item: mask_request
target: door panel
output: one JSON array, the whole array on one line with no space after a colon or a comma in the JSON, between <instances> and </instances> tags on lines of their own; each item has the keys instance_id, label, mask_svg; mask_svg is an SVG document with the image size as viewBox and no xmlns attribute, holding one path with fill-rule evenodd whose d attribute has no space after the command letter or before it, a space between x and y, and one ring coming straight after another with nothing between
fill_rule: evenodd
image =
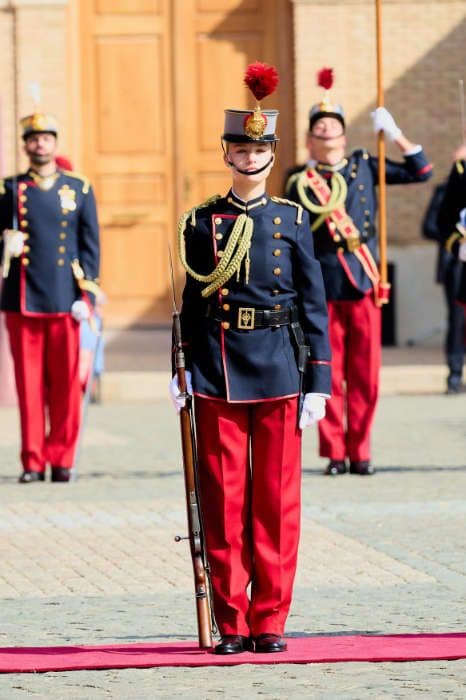
<instances>
[{"instance_id":1,"label":"door panel","mask_svg":"<svg viewBox=\"0 0 466 700\"><path fill-rule=\"evenodd\" d=\"M225 3L218 0L187 0L174 4L174 20L177 30L174 35L175 77L175 113L178 153L183 156L176 162L184 169L176 171L177 191L177 207L180 211L204 199L212 194L225 192L230 182L229 172L223 162L220 141L223 128L225 107L243 109L253 106L253 99L242 81L248 63L258 60L269 62L277 66L281 75L281 83L277 92L262 102L263 108L276 108L280 109L279 130L293 123L290 77L286 72L289 67L288 58L291 48L285 41L292 36L288 31L288 3L284 0L231 0ZM288 136L281 143L278 155L288 162L292 159L293 139ZM280 194L282 174L278 165L270 178L269 192ZM189 129L183 125L189 120Z\"/></svg>"},{"instance_id":2,"label":"door panel","mask_svg":"<svg viewBox=\"0 0 466 700\"><path fill-rule=\"evenodd\" d=\"M97 147L99 154L135 154L149 152L162 152L165 134L157 117L157 113L163 113L169 106L164 98L162 77L160 73L163 62L163 51L161 36L148 36L140 38L99 38L96 47L95 67L99 80L97 84L96 115L98 119ZM144 70L139 70L140 65L144 65Z\"/></svg>"},{"instance_id":3,"label":"door panel","mask_svg":"<svg viewBox=\"0 0 466 700\"><path fill-rule=\"evenodd\" d=\"M162 14L162 4L161 0L97 0L96 5L96 13L108 13L115 14L119 13L126 14L138 14L142 13L153 14Z\"/></svg>"},{"instance_id":4,"label":"door panel","mask_svg":"<svg viewBox=\"0 0 466 700\"><path fill-rule=\"evenodd\" d=\"M102 236L102 285L109 299L105 312L110 325L163 322L168 316L168 268L159 263L167 259L167 241L172 230L174 217L172 132L170 118L172 98L170 3L166 0L155 2L147 0L80 0L83 51L89 59L83 65L84 120L88 128L84 133L85 171L95 185L98 202Z\"/></svg>"},{"instance_id":5,"label":"door panel","mask_svg":"<svg viewBox=\"0 0 466 700\"><path fill-rule=\"evenodd\" d=\"M108 325L148 324L166 322L170 319L171 296L167 259L167 242L171 243L175 258L177 219L184 210L216 193L224 193L230 184L230 174L223 162L220 140L226 108L244 108L252 106L252 100L243 84L244 71L249 61L260 60L274 63L283 75L278 93L262 102L264 108L271 107L280 109L279 129L281 138L279 153L289 162L294 151L292 129L285 130L285 123L293 124L290 74L291 49L286 40L291 37L290 0L73 0L73 18L80 18L81 55L79 79L81 84L80 115L79 142L83 152L83 170L96 187L102 233L102 285L109 299L105 314ZM281 175L277 166L268 191L279 193ZM178 267L177 288L181 289L183 273Z\"/></svg>"}]
</instances>

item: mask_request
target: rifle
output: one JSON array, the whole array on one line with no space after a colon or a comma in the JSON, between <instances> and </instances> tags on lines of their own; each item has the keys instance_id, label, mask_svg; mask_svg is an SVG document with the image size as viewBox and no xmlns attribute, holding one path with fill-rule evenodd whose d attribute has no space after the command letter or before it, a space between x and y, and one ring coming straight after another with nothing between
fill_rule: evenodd
<instances>
[{"instance_id":1,"label":"rifle","mask_svg":"<svg viewBox=\"0 0 466 700\"><path fill-rule=\"evenodd\" d=\"M464 84L462 78L458 82L459 95L460 115L461 140L461 143L464 144L466 143L466 126L465 107L465 103Z\"/></svg>"},{"instance_id":2,"label":"rifle","mask_svg":"<svg viewBox=\"0 0 466 700\"><path fill-rule=\"evenodd\" d=\"M175 291L172 257L169 249L173 302L173 335L175 350L175 365L180 393L185 399L185 406L180 409L180 426L187 511L188 537L176 536L174 541L178 542L184 539L189 539L193 569L199 644L200 648L207 649L213 646L212 636L213 616L211 606L210 573L209 566L206 558L205 543L199 495L197 455L193 412L191 395L187 393L185 366L185 358L182 341L180 315L177 309Z\"/></svg>"},{"instance_id":3,"label":"rifle","mask_svg":"<svg viewBox=\"0 0 466 700\"><path fill-rule=\"evenodd\" d=\"M388 281L387 262L387 232L386 209L386 170L384 133L382 129L377 135L378 141L378 175L379 197L379 257L380 281L376 292L375 299L376 305L379 307L389 302L391 285ZM376 18L376 51L377 73L377 107L383 107L384 105L382 46L382 13L381 0L375 0Z\"/></svg>"}]
</instances>

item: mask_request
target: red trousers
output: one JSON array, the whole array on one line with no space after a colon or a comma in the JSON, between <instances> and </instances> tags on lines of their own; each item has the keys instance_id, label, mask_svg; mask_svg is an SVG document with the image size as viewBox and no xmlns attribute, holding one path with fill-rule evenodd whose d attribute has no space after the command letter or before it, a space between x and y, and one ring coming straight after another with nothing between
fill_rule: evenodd
<instances>
[{"instance_id":1,"label":"red trousers","mask_svg":"<svg viewBox=\"0 0 466 700\"><path fill-rule=\"evenodd\" d=\"M81 394L78 369L79 361L79 324L68 315L61 317L28 317L18 313L6 312L6 319L13 359L20 414L22 442L21 459L24 470L43 472L47 463L68 468L72 466L80 426ZM50 429L46 435L46 406L48 410Z\"/></svg>"},{"instance_id":2,"label":"red trousers","mask_svg":"<svg viewBox=\"0 0 466 700\"><path fill-rule=\"evenodd\" d=\"M343 460L347 457L352 461L370 460L370 435L378 397L381 356L381 310L375 304L372 296L368 296L358 301L328 301L330 343L332 352L332 381L331 398L326 405L326 417L319 422L320 456L336 460Z\"/></svg>"},{"instance_id":3,"label":"red trousers","mask_svg":"<svg viewBox=\"0 0 466 700\"><path fill-rule=\"evenodd\" d=\"M297 427L297 398L283 399L257 403L230 403L196 397L195 405L201 498L206 537L207 556L211 567L214 609L221 635L234 634L257 636L262 633L282 634L290 606L297 561L300 525L301 467L301 432Z\"/></svg>"}]
</instances>

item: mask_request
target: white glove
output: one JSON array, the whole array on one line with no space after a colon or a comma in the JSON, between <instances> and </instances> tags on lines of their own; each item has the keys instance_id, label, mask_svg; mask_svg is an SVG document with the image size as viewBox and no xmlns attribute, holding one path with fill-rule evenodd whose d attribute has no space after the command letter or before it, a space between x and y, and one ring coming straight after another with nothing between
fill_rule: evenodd
<instances>
[{"instance_id":1,"label":"white glove","mask_svg":"<svg viewBox=\"0 0 466 700\"><path fill-rule=\"evenodd\" d=\"M463 208L459 213L459 221L460 225L466 228L466 208Z\"/></svg>"},{"instance_id":2,"label":"white glove","mask_svg":"<svg viewBox=\"0 0 466 700\"><path fill-rule=\"evenodd\" d=\"M90 319L90 310L88 305L82 300L77 300L72 303L71 309L71 314L74 319L78 322Z\"/></svg>"},{"instance_id":3,"label":"white glove","mask_svg":"<svg viewBox=\"0 0 466 700\"><path fill-rule=\"evenodd\" d=\"M466 262L466 242L462 242L459 247L458 254L459 261Z\"/></svg>"},{"instance_id":4,"label":"white glove","mask_svg":"<svg viewBox=\"0 0 466 700\"><path fill-rule=\"evenodd\" d=\"M24 243L24 236L22 232L12 229L7 229L3 232L5 244L6 248L7 246L9 257L19 257L23 251Z\"/></svg>"},{"instance_id":5,"label":"white glove","mask_svg":"<svg viewBox=\"0 0 466 700\"><path fill-rule=\"evenodd\" d=\"M391 113L385 107L378 107L375 111L370 114L373 121L373 128L376 133L383 130L389 139L393 141L401 135L401 130L397 125Z\"/></svg>"},{"instance_id":6,"label":"white glove","mask_svg":"<svg viewBox=\"0 0 466 700\"><path fill-rule=\"evenodd\" d=\"M299 426L301 430L315 423L324 418L326 410L326 397L321 394L315 393L307 393L305 396L299 422Z\"/></svg>"},{"instance_id":7,"label":"white glove","mask_svg":"<svg viewBox=\"0 0 466 700\"><path fill-rule=\"evenodd\" d=\"M177 375L175 374L169 384L169 391L170 397L178 414L185 405L186 401L186 397L181 395L179 388ZM185 371L187 393L192 395L193 391L192 384L192 373L188 370Z\"/></svg>"}]
</instances>

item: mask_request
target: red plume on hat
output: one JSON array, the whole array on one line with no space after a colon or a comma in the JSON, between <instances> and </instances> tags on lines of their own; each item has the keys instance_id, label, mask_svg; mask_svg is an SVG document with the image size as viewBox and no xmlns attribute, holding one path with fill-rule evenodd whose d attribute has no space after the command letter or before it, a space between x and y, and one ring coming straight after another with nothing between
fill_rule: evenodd
<instances>
[{"instance_id":1,"label":"red plume on hat","mask_svg":"<svg viewBox=\"0 0 466 700\"><path fill-rule=\"evenodd\" d=\"M329 90L332 88L334 80L333 69L328 67L324 67L318 71L317 76L317 80L318 86L324 88L325 90Z\"/></svg>"},{"instance_id":2,"label":"red plume on hat","mask_svg":"<svg viewBox=\"0 0 466 700\"><path fill-rule=\"evenodd\" d=\"M244 78L244 82L251 91L258 102L274 92L279 82L279 75L275 67L271 65L257 61L257 62L248 65Z\"/></svg>"},{"instance_id":3,"label":"red plume on hat","mask_svg":"<svg viewBox=\"0 0 466 700\"><path fill-rule=\"evenodd\" d=\"M309 114L309 129L311 132L315 122L320 118L326 116L330 116L339 120L344 128L345 126L345 121L343 108L338 104L334 104L329 92L334 83L334 73L332 68L324 67L317 72L317 85L325 90L325 92L321 101L313 105Z\"/></svg>"}]
</instances>

